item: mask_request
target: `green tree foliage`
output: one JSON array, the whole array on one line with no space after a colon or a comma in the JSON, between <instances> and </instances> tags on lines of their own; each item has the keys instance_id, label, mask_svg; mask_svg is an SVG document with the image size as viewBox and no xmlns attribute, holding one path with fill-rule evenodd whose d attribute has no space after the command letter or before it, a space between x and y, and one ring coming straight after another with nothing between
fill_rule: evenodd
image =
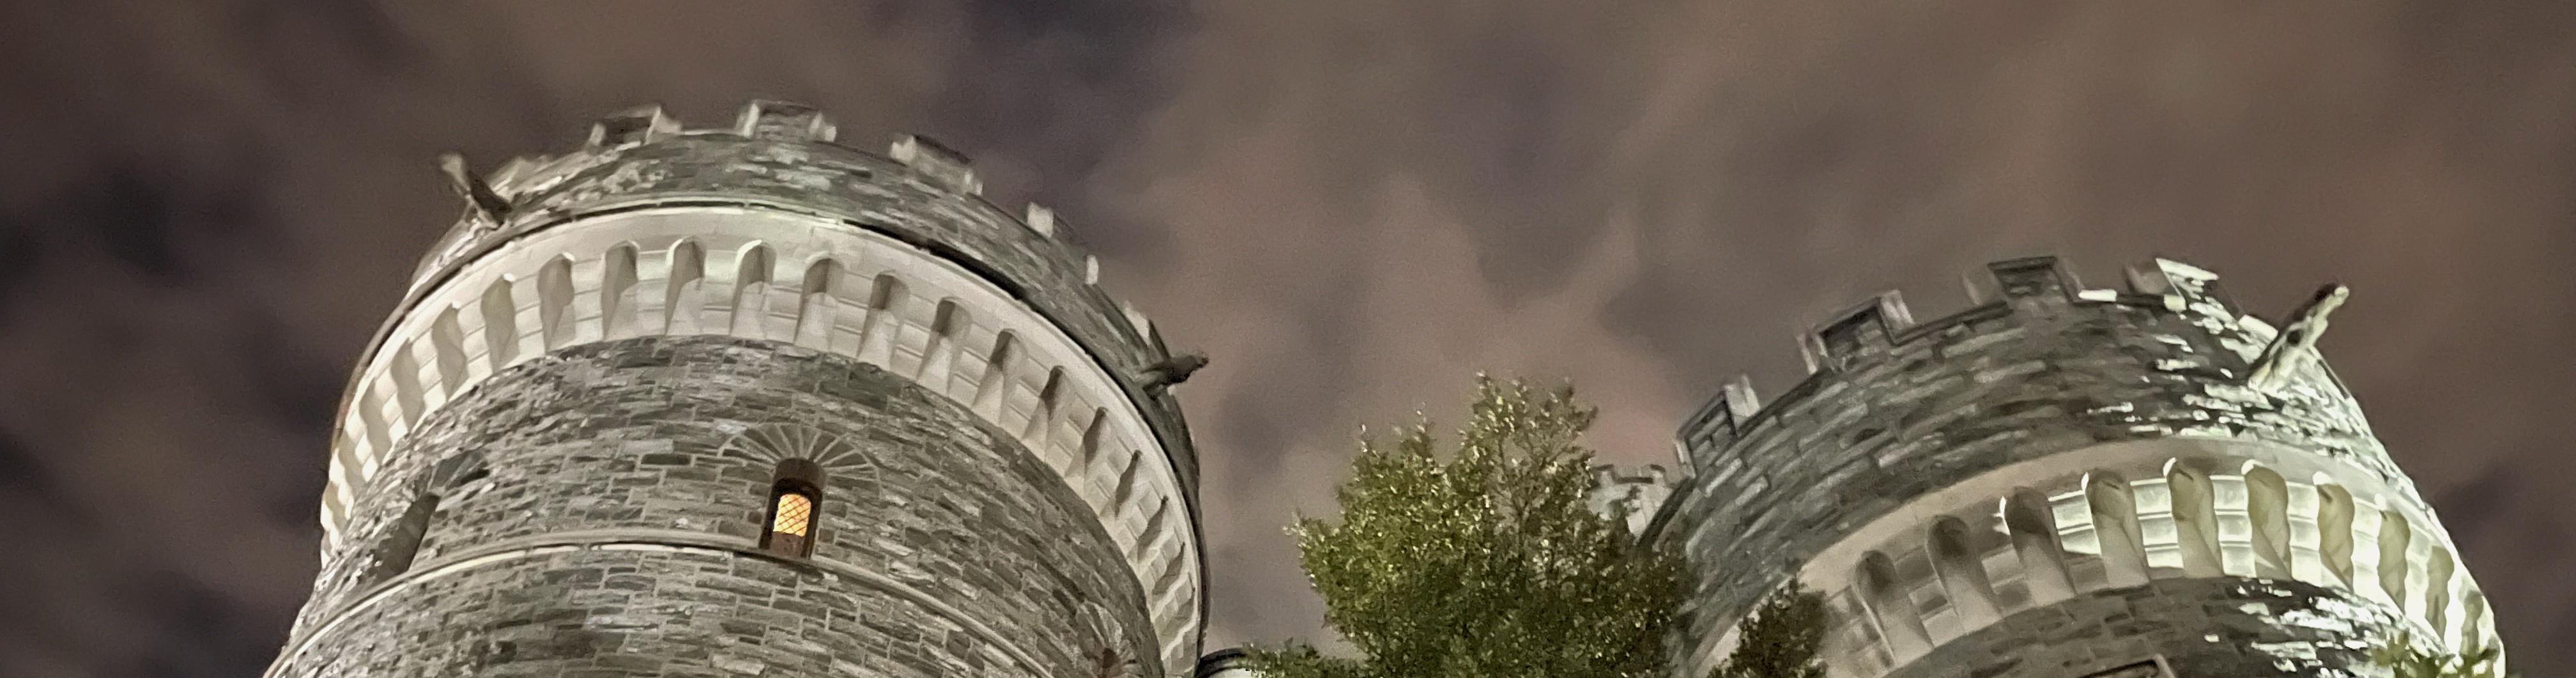
<instances>
[{"instance_id":1,"label":"green tree foliage","mask_svg":"<svg viewBox=\"0 0 2576 678\"><path fill-rule=\"evenodd\" d=\"M2409 635L2402 632L2373 652L2373 663L2392 671L2393 678L2498 678L2501 646L2493 645L2465 654L2423 649L2415 645Z\"/></svg>"},{"instance_id":2,"label":"green tree foliage","mask_svg":"<svg viewBox=\"0 0 2576 678\"><path fill-rule=\"evenodd\" d=\"M1291 531L1298 539L1302 564L1327 607L1326 620L1360 652L1357 658L1332 657L1302 643L1252 651L1249 667L1274 678L1654 678L1664 672L1664 642L1682 596L1680 559L1668 551L1641 548L1619 523L1589 510L1591 452L1578 443L1596 411L1577 402L1570 387L1541 391L1522 381L1500 382L1482 377L1453 453L1442 454L1426 423L1407 427L1389 442L1364 436L1352 478L1339 488L1340 523L1302 517Z\"/></svg>"},{"instance_id":3,"label":"green tree foliage","mask_svg":"<svg viewBox=\"0 0 2576 678\"><path fill-rule=\"evenodd\" d=\"M1806 589L1793 579L1787 586L1767 598L1757 610L1738 625L1739 644L1720 667L1711 673L1711 678L1824 678L1825 669L1818 657L1824 637L1826 614L1822 597Z\"/></svg>"}]
</instances>

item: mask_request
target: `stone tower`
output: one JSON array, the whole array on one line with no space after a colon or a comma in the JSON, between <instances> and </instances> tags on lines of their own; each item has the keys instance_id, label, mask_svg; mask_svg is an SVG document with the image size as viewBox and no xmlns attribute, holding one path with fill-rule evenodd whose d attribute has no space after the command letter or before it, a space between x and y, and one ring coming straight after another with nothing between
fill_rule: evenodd
<instances>
[{"instance_id":1,"label":"stone tower","mask_svg":"<svg viewBox=\"0 0 2576 678\"><path fill-rule=\"evenodd\" d=\"M1765 406L1741 377L1681 428L1680 446L1687 473L1650 529L1653 538L1678 544L1691 561L1694 591L1677 649L1682 676L1700 677L1735 644L1734 625L1759 598L1793 576L1828 599L1827 663L1835 678L2085 678L2347 676L2384 632L2407 629L2419 643L2457 648L2495 641L2486 601L2433 512L2375 439L2351 395L2311 348L2343 288L2333 287L2281 329L2232 305L2210 272L2163 259L2130 271L2126 289L2087 289L2049 258L1993 263L1992 285L1970 284L1981 303L1958 314L1918 324L1893 292L1830 318L1802 342L1811 376Z\"/></svg>"},{"instance_id":2,"label":"stone tower","mask_svg":"<svg viewBox=\"0 0 2576 678\"><path fill-rule=\"evenodd\" d=\"M338 421L321 515L326 534L316 589L268 677L388 676L1168 676L1193 670L1204 616L1193 450L1178 406L1166 392L1171 357L1149 322L1096 289L1097 263L1064 243L1065 226L1040 206L1014 216L985 201L966 159L927 138L901 137L882 156L836 144L833 124L804 106L754 101L729 128L688 129L649 106L599 121L583 147L560 156L514 159L484 179L447 160L466 212L415 273L409 291L359 363Z\"/></svg>"}]
</instances>

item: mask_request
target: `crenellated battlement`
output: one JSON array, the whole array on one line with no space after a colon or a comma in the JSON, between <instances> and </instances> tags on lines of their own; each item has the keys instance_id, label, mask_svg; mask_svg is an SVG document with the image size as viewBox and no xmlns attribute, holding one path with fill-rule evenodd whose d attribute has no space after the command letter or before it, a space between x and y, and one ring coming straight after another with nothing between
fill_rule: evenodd
<instances>
[{"instance_id":1,"label":"crenellated battlement","mask_svg":"<svg viewBox=\"0 0 2576 678\"><path fill-rule=\"evenodd\" d=\"M1098 259L1071 244L1064 220L1052 209L1033 202L1014 215L982 198L982 183L966 154L925 135L897 134L882 155L839 143L839 128L815 108L785 101L748 102L729 127L689 128L654 104L609 114L593 124L582 148L565 154L514 157L485 177L469 177L507 205L495 212L470 205L415 272L412 295L455 273L453 269L512 240L582 215L676 203L709 202L827 214L862 226L895 232L993 269L994 276L1022 287L1096 286L1100 278ZM887 202L931 209L944 219L900 219L880 206ZM1155 346L1149 327L1131 323L1114 329L1140 347ZM1106 309L1123 306L1103 292L1088 289L1073 292ZM1146 365L1171 356L1151 349L1141 360ZM1109 316L1128 321L1138 314L1120 312Z\"/></svg>"},{"instance_id":2,"label":"crenellated battlement","mask_svg":"<svg viewBox=\"0 0 2576 678\"><path fill-rule=\"evenodd\" d=\"M967 155L927 135L896 134L882 155L839 143L839 128L816 108L791 102L757 100L747 103L730 126L691 129L653 103L613 113L594 122L582 149L560 155L515 156L482 180L511 206L507 214L496 215L469 210L446 240L425 259L420 274L423 279L493 240L525 231L520 220L566 211L568 202L586 202L707 187L673 175L672 170L692 168L652 166L670 158L637 151L642 147L677 142L726 142L804 146L827 150L823 157L801 157L773 151L736 159L843 165L832 169L866 179L883 169L901 168L924 186L957 196L967 197L1033 233L1061 242L1060 220L1053 210L1032 202L1016 217L981 199L983 185ZM613 181L587 183L573 196L557 195L565 183L610 166ZM779 176L829 193L830 176Z\"/></svg>"},{"instance_id":3,"label":"crenellated battlement","mask_svg":"<svg viewBox=\"0 0 2576 678\"><path fill-rule=\"evenodd\" d=\"M1679 437L1697 448L1722 448L1743 430L1763 424L1786 406L1855 379L1851 376L1901 358L1905 348L1938 337L1976 348L2001 339L1963 340L1961 335L1987 333L2006 338L2082 323L2070 317L2088 314L2170 318L2168 330L2190 329L2200 339L2225 350L2198 356L2195 366L2222 380L2246 375L2246 365L2278 331L2269 323L2240 311L2220 290L2216 274L2186 263L2161 258L2127 269L2123 289L2087 289L2056 257L2033 257L1989 263L1985 279L1965 279L1972 307L1920 323L1897 290L1880 293L1866 302L1835 312L1799 335L1799 350L1810 375L1767 408L1749 376L1739 375L1723 384L1720 391L1684 421ZM2319 375L2309 396L2357 411L2348 392L2328 375Z\"/></svg>"}]
</instances>

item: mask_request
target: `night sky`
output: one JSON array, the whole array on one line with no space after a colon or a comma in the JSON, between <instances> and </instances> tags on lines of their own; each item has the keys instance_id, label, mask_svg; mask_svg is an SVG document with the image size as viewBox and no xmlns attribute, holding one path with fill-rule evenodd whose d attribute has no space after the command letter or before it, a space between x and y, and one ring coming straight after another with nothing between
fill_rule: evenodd
<instances>
[{"instance_id":1,"label":"night sky","mask_svg":"<svg viewBox=\"0 0 2576 678\"><path fill-rule=\"evenodd\" d=\"M2528 676L2576 674L2576 502L2567 501L2576 390L2576 107L2576 2L1956 2L1437 0L918 2L20 2L0 9L0 677L254 676L275 652L311 581L329 422L348 371L418 258L458 211L431 160L456 148L488 169L507 156L573 147L596 115L654 100L696 125L725 125L747 97L786 98L824 107L852 145L876 149L895 131L927 132L975 156L996 203L1047 202L1104 261L1107 288L1144 308L1179 348L1206 349L1216 362L1181 389L1203 461L1214 646L1318 634L1320 615L1281 529L1295 511L1326 512L1358 425L1455 420L1477 371L1573 380L1605 413L1591 440L1609 461L1668 463L1679 417L1737 371L1776 394L1800 376L1796 331L1881 289L1902 288L1923 319L1966 305L1957 278L1994 259L2058 253L2092 285L2111 285L2120 266L2162 253L2218 270L2243 304L2275 320L2329 279L2356 289L2322 346L2467 553Z\"/></svg>"}]
</instances>

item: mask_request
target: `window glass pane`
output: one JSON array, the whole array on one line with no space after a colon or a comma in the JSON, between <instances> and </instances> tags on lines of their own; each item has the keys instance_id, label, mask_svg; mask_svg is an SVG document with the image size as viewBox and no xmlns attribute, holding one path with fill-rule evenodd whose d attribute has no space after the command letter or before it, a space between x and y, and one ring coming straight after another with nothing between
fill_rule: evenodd
<instances>
[{"instance_id":1,"label":"window glass pane","mask_svg":"<svg viewBox=\"0 0 2576 678\"><path fill-rule=\"evenodd\" d=\"M776 519L772 528L774 532L806 537L810 521L811 500L800 493L789 492L778 495L776 510Z\"/></svg>"}]
</instances>

